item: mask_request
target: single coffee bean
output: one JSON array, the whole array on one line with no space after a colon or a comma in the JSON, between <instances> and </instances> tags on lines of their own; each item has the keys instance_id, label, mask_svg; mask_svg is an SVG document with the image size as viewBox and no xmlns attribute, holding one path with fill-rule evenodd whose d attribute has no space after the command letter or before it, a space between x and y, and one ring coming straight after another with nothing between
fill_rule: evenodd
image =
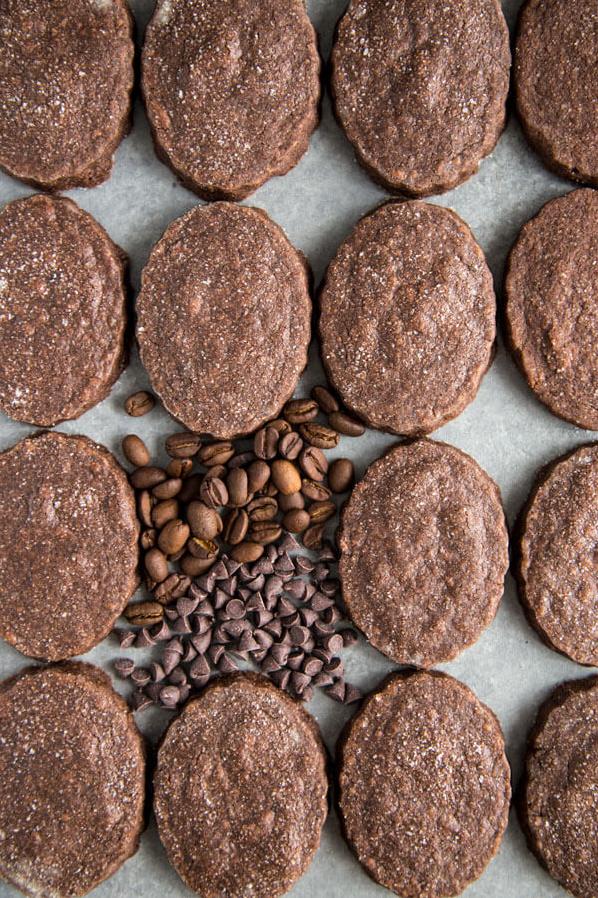
<instances>
[{"instance_id":1,"label":"single coffee bean","mask_svg":"<svg viewBox=\"0 0 598 898\"><path fill-rule=\"evenodd\" d=\"M322 545L322 541L324 529L324 524L313 524L303 533L303 544L308 549L317 549Z\"/></svg>"},{"instance_id":2,"label":"single coffee bean","mask_svg":"<svg viewBox=\"0 0 598 898\"><path fill-rule=\"evenodd\" d=\"M287 460L275 460L272 465L272 480L277 489L284 495L290 495L301 490L301 476L298 470L293 463Z\"/></svg>"},{"instance_id":3,"label":"single coffee bean","mask_svg":"<svg viewBox=\"0 0 598 898\"><path fill-rule=\"evenodd\" d=\"M180 567L182 572L189 577L198 577L210 569L214 563L214 558L198 558L187 552L180 560Z\"/></svg>"},{"instance_id":4,"label":"single coffee bean","mask_svg":"<svg viewBox=\"0 0 598 898\"><path fill-rule=\"evenodd\" d=\"M257 459L250 464L247 470L248 480L248 493L255 493L262 489L269 481L271 474L270 468L265 461Z\"/></svg>"},{"instance_id":5,"label":"single coffee bean","mask_svg":"<svg viewBox=\"0 0 598 898\"><path fill-rule=\"evenodd\" d=\"M256 432L254 439L254 452L258 459L267 460L274 458L276 454L279 440L279 431L273 427L269 425Z\"/></svg>"},{"instance_id":6,"label":"single coffee bean","mask_svg":"<svg viewBox=\"0 0 598 898\"><path fill-rule=\"evenodd\" d=\"M249 534L250 541L263 545L268 545L277 541L282 534L282 529L280 525L273 521L259 521L252 524Z\"/></svg>"},{"instance_id":7,"label":"single coffee bean","mask_svg":"<svg viewBox=\"0 0 598 898\"><path fill-rule=\"evenodd\" d=\"M236 561L245 564L256 561L264 554L264 545L246 541L245 541L234 547L231 553L231 557Z\"/></svg>"},{"instance_id":8,"label":"single coffee bean","mask_svg":"<svg viewBox=\"0 0 598 898\"><path fill-rule=\"evenodd\" d=\"M157 532L155 528L151 528L143 531L140 537L140 543L141 547L145 552L152 548L156 543L157 536Z\"/></svg>"},{"instance_id":9,"label":"single coffee bean","mask_svg":"<svg viewBox=\"0 0 598 898\"><path fill-rule=\"evenodd\" d=\"M130 482L135 489L150 489L163 482L167 479L167 475L163 469L155 466L146 465L138 468L130 474Z\"/></svg>"},{"instance_id":10,"label":"single coffee bean","mask_svg":"<svg viewBox=\"0 0 598 898\"><path fill-rule=\"evenodd\" d=\"M223 532L223 540L230 545L238 545L244 540L249 528L249 517L245 509L233 509L227 517Z\"/></svg>"},{"instance_id":11,"label":"single coffee bean","mask_svg":"<svg viewBox=\"0 0 598 898\"><path fill-rule=\"evenodd\" d=\"M177 477L184 480L191 472L193 467L193 461L189 458L182 459L176 458L172 458L166 468L166 472L169 477Z\"/></svg>"},{"instance_id":12,"label":"single coffee bean","mask_svg":"<svg viewBox=\"0 0 598 898\"><path fill-rule=\"evenodd\" d=\"M286 512L299 509L303 509L305 506L305 500L301 491L287 496L280 494L277 501L281 511L286 513Z\"/></svg>"},{"instance_id":13,"label":"single coffee bean","mask_svg":"<svg viewBox=\"0 0 598 898\"><path fill-rule=\"evenodd\" d=\"M205 445L199 450L198 457L201 464L207 467L212 467L215 465L225 465L235 453L232 443L228 441L220 441Z\"/></svg>"},{"instance_id":14,"label":"single coffee bean","mask_svg":"<svg viewBox=\"0 0 598 898\"><path fill-rule=\"evenodd\" d=\"M311 399L294 399L286 403L283 412L284 417L290 424L298 424L312 421L317 417L319 410L317 402Z\"/></svg>"},{"instance_id":15,"label":"single coffee bean","mask_svg":"<svg viewBox=\"0 0 598 898\"><path fill-rule=\"evenodd\" d=\"M262 496L265 496L270 498L274 498L278 496L279 492L275 484L271 479L261 491L260 491Z\"/></svg>"},{"instance_id":16,"label":"single coffee bean","mask_svg":"<svg viewBox=\"0 0 598 898\"><path fill-rule=\"evenodd\" d=\"M330 427L314 422L299 425L299 431L306 442L313 446L323 449L328 449L333 448L339 443L339 434Z\"/></svg>"},{"instance_id":17,"label":"single coffee bean","mask_svg":"<svg viewBox=\"0 0 598 898\"><path fill-rule=\"evenodd\" d=\"M152 580L159 583L166 579L169 574L167 560L163 552L159 548L155 547L147 552L144 557L144 563L146 571Z\"/></svg>"},{"instance_id":18,"label":"single coffee bean","mask_svg":"<svg viewBox=\"0 0 598 898\"><path fill-rule=\"evenodd\" d=\"M248 479L247 472L240 466L229 471L226 480L226 484L229 496L228 505L235 507L241 507L246 504L249 496L248 489Z\"/></svg>"},{"instance_id":19,"label":"single coffee bean","mask_svg":"<svg viewBox=\"0 0 598 898\"><path fill-rule=\"evenodd\" d=\"M334 516L336 512L336 507L333 501L328 500L312 502L308 510L309 515L312 524L324 523Z\"/></svg>"},{"instance_id":20,"label":"single coffee bean","mask_svg":"<svg viewBox=\"0 0 598 898\"><path fill-rule=\"evenodd\" d=\"M152 516L152 509L155 503L155 500L147 490L142 490L137 497L137 514L142 524L150 529L153 525Z\"/></svg>"},{"instance_id":21,"label":"single coffee bean","mask_svg":"<svg viewBox=\"0 0 598 898\"><path fill-rule=\"evenodd\" d=\"M306 498L312 501L324 501L329 499L331 495L331 491L322 483L316 482L312 480L304 478L302 481L301 491Z\"/></svg>"},{"instance_id":22,"label":"single coffee bean","mask_svg":"<svg viewBox=\"0 0 598 898\"><path fill-rule=\"evenodd\" d=\"M336 411L329 414L328 420L332 428L341 434L353 437L361 436L365 431L365 427L361 422L345 413L340 411Z\"/></svg>"},{"instance_id":23,"label":"single coffee bean","mask_svg":"<svg viewBox=\"0 0 598 898\"><path fill-rule=\"evenodd\" d=\"M143 601L130 604L125 608L124 613L125 618L131 623L139 627L151 626L162 621L164 610L162 605L155 601Z\"/></svg>"},{"instance_id":24,"label":"single coffee bean","mask_svg":"<svg viewBox=\"0 0 598 898\"><path fill-rule=\"evenodd\" d=\"M217 508L228 504L229 495L225 483L218 477L204 478L199 491L199 495L201 499L208 507Z\"/></svg>"},{"instance_id":25,"label":"single coffee bean","mask_svg":"<svg viewBox=\"0 0 598 898\"><path fill-rule=\"evenodd\" d=\"M328 461L321 449L314 446L307 446L301 453L299 460L300 466L308 478L314 481L323 481L328 470Z\"/></svg>"},{"instance_id":26,"label":"single coffee bean","mask_svg":"<svg viewBox=\"0 0 598 898\"><path fill-rule=\"evenodd\" d=\"M202 444L199 436L191 432L178 432L170 435L165 442L165 447L168 454L173 458L184 459L191 458L197 454Z\"/></svg>"},{"instance_id":27,"label":"single coffee bean","mask_svg":"<svg viewBox=\"0 0 598 898\"><path fill-rule=\"evenodd\" d=\"M176 573L172 573L161 583L157 585L153 592L155 599L163 604L167 604L185 594L191 585L191 581L189 577Z\"/></svg>"},{"instance_id":28,"label":"single coffee bean","mask_svg":"<svg viewBox=\"0 0 598 898\"><path fill-rule=\"evenodd\" d=\"M202 483L204 479L201 474L195 473L197 474L192 474L184 479L182 487L178 497L181 502L186 503L197 497Z\"/></svg>"},{"instance_id":29,"label":"single coffee bean","mask_svg":"<svg viewBox=\"0 0 598 898\"><path fill-rule=\"evenodd\" d=\"M317 385L311 391L311 396L318 404L320 408L326 415L339 410L339 405L336 399L330 391L325 386Z\"/></svg>"},{"instance_id":30,"label":"single coffee bean","mask_svg":"<svg viewBox=\"0 0 598 898\"><path fill-rule=\"evenodd\" d=\"M279 509L277 500L273 497L261 496L253 499L247 506L247 511L249 518L252 522L265 521L273 520L276 516Z\"/></svg>"},{"instance_id":31,"label":"single coffee bean","mask_svg":"<svg viewBox=\"0 0 598 898\"><path fill-rule=\"evenodd\" d=\"M155 498L159 500L163 500L172 498L178 495L182 487L182 480L179 478L169 478L156 486L152 489L152 493Z\"/></svg>"},{"instance_id":32,"label":"single coffee bean","mask_svg":"<svg viewBox=\"0 0 598 898\"><path fill-rule=\"evenodd\" d=\"M216 560L219 550L218 545L212 540L208 540L195 537L191 537L187 543L188 552L196 558Z\"/></svg>"},{"instance_id":33,"label":"single coffee bean","mask_svg":"<svg viewBox=\"0 0 598 898\"><path fill-rule=\"evenodd\" d=\"M125 400L124 409L129 416L136 417L142 416L150 412L154 407L155 403L155 399L153 395L146 391L139 391L132 394Z\"/></svg>"},{"instance_id":34,"label":"single coffee bean","mask_svg":"<svg viewBox=\"0 0 598 898\"><path fill-rule=\"evenodd\" d=\"M203 501L194 500L187 506L187 521L194 536L205 539L212 540L220 531L220 518L214 508L207 505Z\"/></svg>"},{"instance_id":35,"label":"single coffee bean","mask_svg":"<svg viewBox=\"0 0 598 898\"><path fill-rule=\"evenodd\" d=\"M148 465L151 459L150 454L145 444L141 438L133 434L129 434L122 439L122 451L128 461L136 467L143 467Z\"/></svg>"},{"instance_id":36,"label":"single coffee bean","mask_svg":"<svg viewBox=\"0 0 598 898\"><path fill-rule=\"evenodd\" d=\"M352 461L346 458L341 458L333 461L328 472L328 483L330 488L333 492L338 494L346 492L351 489L354 481L354 467Z\"/></svg>"},{"instance_id":37,"label":"single coffee bean","mask_svg":"<svg viewBox=\"0 0 598 898\"><path fill-rule=\"evenodd\" d=\"M190 535L190 527L180 519L175 519L168 522L161 531L158 538L158 546L166 555L171 556L179 552L184 548Z\"/></svg>"},{"instance_id":38,"label":"single coffee bean","mask_svg":"<svg viewBox=\"0 0 598 898\"><path fill-rule=\"evenodd\" d=\"M162 501L156 504L152 510L152 523L159 529L163 528L168 522L174 520L179 517L179 504L177 500L173 498Z\"/></svg>"},{"instance_id":39,"label":"single coffee bean","mask_svg":"<svg viewBox=\"0 0 598 898\"><path fill-rule=\"evenodd\" d=\"M228 469L230 470L248 465L255 459L255 454L251 451L246 451L235 454L229 461L227 465Z\"/></svg>"},{"instance_id":40,"label":"single coffee bean","mask_svg":"<svg viewBox=\"0 0 598 898\"><path fill-rule=\"evenodd\" d=\"M289 460L293 460L298 457L303 447L303 441L299 435L292 430L290 433L286 434L279 440L278 451L281 456Z\"/></svg>"},{"instance_id":41,"label":"single coffee bean","mask_svg":"<svg viewBox=\"0 0 598 898\"><path fill-rule=\"evenodd\" d=\"M284 529L292 533L300 533L307 529L311 521L309 513L302 509L296 509L286 512L282 520L282 524Z\"/></svg>"},{"instance_id":42,"label":"single coffee bean","mask_svg":"<svg viewBox=\"0 0 598 898\"><path fill-rule=\"evenodd\" d=\"M279 418L269 422L268 426L274 428L278 433L280 437L290 432L291 430L291 425L283 418Z\"/></svg>"}]
</instances>

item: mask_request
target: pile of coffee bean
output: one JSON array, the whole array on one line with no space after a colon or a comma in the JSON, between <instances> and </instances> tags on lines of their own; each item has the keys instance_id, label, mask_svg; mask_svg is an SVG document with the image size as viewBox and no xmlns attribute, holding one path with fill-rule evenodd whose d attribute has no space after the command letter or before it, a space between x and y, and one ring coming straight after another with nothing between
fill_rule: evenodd
<instances>
[{"instance_id":1,"label":"pile of coffee bean","mask_svg":"<svg viewBox=\"0 0 598 898\"><path fill-rule=\"evenodd\" d=\"M310 398L290 400L281 417L262 428L251 441L216 441L203 444L197 435L186 432L172 434L165 442L170 461L165 468L152 465L148 449L139 437L131 434L123 439L123 454L136 467L129 477L137 493L146 585L153 599L130 604L124 612L129 624L140 629L118 631L122 647L160 645L161 657L144 669L124 657L115 663L116 672L136 684L133 704L138 710L154 703L173 709L185 701L192 690L203 687L213 674L236 671L239 658L253 662L280 687L307 701L319 685L336 701L355 702L360 696L359 690L345 682L340 650L357 639L352 628L338 629L345 622L339 603L339 584L330 571L337 558L325 532L337 519L336 497L352 488L354 474L351 460L341 458L329 463L323 450L337 446L340 433L357 436L364 432L362 425L340 410L335 398L325 387L315 387ZM299 538L311 555L300 554ZM324 413L329 417L326 425L316 419Z\"/></svg>"}]
</instances>

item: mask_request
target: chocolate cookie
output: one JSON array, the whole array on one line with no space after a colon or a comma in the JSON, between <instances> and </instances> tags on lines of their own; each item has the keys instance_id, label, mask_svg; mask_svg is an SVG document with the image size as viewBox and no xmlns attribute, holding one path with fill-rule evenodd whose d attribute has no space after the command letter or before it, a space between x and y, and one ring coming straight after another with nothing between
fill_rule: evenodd
<instances>
[{"instance_id":1,"label":"chocolate cookie","mask_svg":"<svg viewBox=\"0 0 598 898\"><path fill-rule=\"evenodd\" d=\"M320 332L322 359L330 380L340 394L345 404L371 426L406 435L426 434L458 415L474 398L482 378L492 361L495 336L495 300L492 278L482 252L466 224L451 210L420 202L391 202L382 206L359 221L330 264L320 298Z\"/></svg>"},{"instance_id":2,"label":"chocolate cookie","mask_svg":"<svg viewBox=\"0 0 598 898\"><path fill-rule=\"evenodd\" d=\"M352 0L339 23L331 58L333 99L337 117L365 170L386 188L419 197L451 189L476 172L480 162L494 147L505 124L505 104L509 83L510 54L508 29L498 0L453 0L445 4L432 0Z\"/></svg>"},{"instance_id":3,"label":"chocolate cookie","mask_svg":"<svg viewBox=\"0 0 598 898\"><path fill-rule=\"evenodd\" d=\"M516 361L534 393L554 414L581 427L598 430L598 193L589 189L579 189L549 202L522 229L508 259L505 284L508 339Z\"/></svg>"},{"instance_id":4,"label":"chocolate cookie","mask_svg":"<svg viewBox=\"0 0 598 898\"><path fill-rule=\"evenodd\" d=\"M517 110L527 138L549 167L559 174L569 178L598 186L598 144L596 137L598 130L598 9L594 0L527 0L520 13L514 63L514 75Z\"/></svg>"},{"instance_id":5,"label":"chocolate cookie","mask_svg":"<svg viewBox=\"0 0 598 898\"><path fill-rule=\"evenodd\" d=\"M274 175L286 174L306 152L310 135L317 125L320 93L320 64L315 33L306 12L303 0L206 0L159 0L147 30L142 60L142 87L157 154L179 176L185 185L206 199L243 199Z\"/></svg>"},{"instance_id":6,"label":"chocolate cookie","mask_svg":"<svg viewBox=\"0 0 598 898\"><path fill-rule=\"evenodd\" d=\"M0 166L11 175L35 186L50 190L95 186L109 177L114 153L129 127L133 81L133 61L132 18L125 0L7 0L1 5L0 30Z\"/></svg>"},{"instance_id":7,"label":"chocolate cookie","mask_svg":"<svg viewBox=\"0 0 598 898\"><path fill-rule=\"evenodd\" d=\"M30 657L53 661L85 653L107 635L137 586L138 538L139 529L133 492L123 471L108 450L84 437L45 432L23 440L0 455L0 636Z\"/></svg>"},{"instance_id":8,"label":"chocolate cookie","mask_svg":"<svg viewBox=\"0 0 598 898\"><path fill-rule=\"evenodd\" d=\"M551 876L578 898L593 898L598 892L598 841L596 835L596 823L598 816L598 676L565 683L558 687L540 709L529 743L519 804L520 818L531 849Z\"/></svg>"},{"instance_id":9,"label":"chocolate cookie","mask_svg":"<svg viewBox=\"0 0 598 898\"><path fill-rule=\"evenodd\" d=\"M315 721L301 706L263 677L250 673L219 679L186 705L180 716L171 723L160 748L154 783L154 806L159 834L171 862L185 883L204 898L257 895L261 898L275 898L287 892L307 869L319 845L321 832L327 813L326 755Z\"/></svg>"},{"instance_id":10,"label":"chocolate cookie","mask_svg":"<svg viewBox=\"0 0 598 898\"><path fill-rule=\"evenodd\" d=\"M75 418L107 396L124 367L126 318L125 256L93 218L68 199L37 195L9 203L0 213L0 402L0 409L14 419L42 426L51 426L63 420Z\"/></svg>"},{"instance_id":11,"label":"chocolate cookie","mask_svg":"<svg viewBox=\"0 0 598 898\"><path fill-rule=\"evenodd\" d=\"M543 471L531 495L521 521L518 568L519 593L531 623L550 646L578 663L598 666L598 559L595 548L598 543L598 443L581 447L559 459Z\"/></svg>"},{"instance_id":12,"label":"chocolate cookie","mask_svg":"<svg viewBox=\"0 0 598 898\"><path fill-rule=\"evenodd\" d=\"M425 668L451 659L476 641L495 616L508 564L508 537L499 491L494 482L468 455L447 444L426 440L397 444L369 467L363 479L355 488L341 515L339 573L348 614L376 648L397 662Z\"/></svg>"},{"instance_id":13,"label":"chocolate cookie","mask_svg":"<svg viewBox=\"0 0 598 898\"><path fill-rule=\"evenodd\" d=\"M303 257L294 249L280 228L262 210L219 202L210 206L198 206L171 224L152 251L142 276L142 288L137 301L137 334L141 357L154 387L168 410L190 430L227 438L252 431L277 414L294 390L298 379L307 362L311 312L307 266Z\"/></svg>"},{"instance_id":14,"label":"chocolate cookie","mask_svg":"<svg viewBox=\"0 0 598 898\"><path fill-rule=\"evenodd\" d=\"M0 875L31 898L72 898L86 894L111 875L136 852L143 825L145 762L143 741L124 700L112 689L109 678L97 668L80 662L41 668L29 668L0 686Z\"/></svg>"},{"instance_id":15,"label":"chocolate cookie","mask_svg":"<svg viewBox=\"0 0 598 898\"><path fill-rule=\"evenodd\" d=\"M443 673L418 673L391 675L367 700L347 726L340 740L338 805L346 839L369 876L403 898L441 898L458 894L470 883L479 877L498 849L507 824L510 798L510 772L500 725L491 711L462 683Z\"/></svg>"}]
</instances>

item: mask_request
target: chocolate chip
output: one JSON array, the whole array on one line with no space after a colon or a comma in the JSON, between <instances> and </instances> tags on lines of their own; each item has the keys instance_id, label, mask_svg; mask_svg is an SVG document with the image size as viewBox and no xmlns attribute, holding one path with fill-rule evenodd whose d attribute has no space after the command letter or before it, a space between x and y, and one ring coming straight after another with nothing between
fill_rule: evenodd
<instances>
[{"instance_id":1,"label":"chocolate chip","mask_svg":"<svg viewBox=\"0 0 598 898\"><path fill-rule=\"evenodd\" d=\"M125 679L129 678L135 669L135 663L132 659L126 658L122 658L115 661L113 666L114 666L115 671L120 678Z\"/></svg>"},{"instance_id":2,"label":"chocolate chip","mask_svg":"<svg viewBox=\"0 0 598 898\"><path fill-rule=\"evenodd\" d=\"M340 703L343 703L345 695L345 685L342 680L338 680L335 682L325 690L327 695L331 698Z\"/></svg>"},{"instance_id":3,"label":"chocolate chip","mask_svg":"<svg viewBox=\"0 0 598 898\"><path fill-rule=\"evenodd\" d=\"M139 668L135 667L131 673L130 676L132 680L136 685L141 687L146 685L151 679L150 671L144 668Z\"/></svg>"}]
</instances>

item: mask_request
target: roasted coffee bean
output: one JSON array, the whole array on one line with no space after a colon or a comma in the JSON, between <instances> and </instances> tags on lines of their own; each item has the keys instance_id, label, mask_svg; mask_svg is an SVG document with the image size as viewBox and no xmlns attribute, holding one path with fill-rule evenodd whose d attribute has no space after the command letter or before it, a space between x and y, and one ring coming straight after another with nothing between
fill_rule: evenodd
<instances>
[{"instance_id":1,"label":"roasted coffee bean","mask_svg":"<svg viewBox=\"0 0 598 898\"><path fill-rule=\"evenodd\" d=\"M254 452L258 459L267 460L274 458L276 454L279 438L279 431L273 427L269 425L256 432L254 439Z\"/></svg>"},{"instance_id":2,"label":"roasted coffee bean","mask_svg":"<svg viewBox=\"0 0 598 898\"><path fill-rule=\"evenodd\" d=\"M190 577L197 577L204 573L211 568L214 562L214 558L198 558L189 553L183 555L180 561L180 567L183 573Z\"/></svg>"},{"instance_id":3,"label":"roasted coffee bean","mask_svg":"<svg viewBox=\"0 0 598 898\"><path fill-rule=\"evenodd\" d=\"M198 451L198 459L203 466L207 467L212 467L216 465L225 465L235 453L232 443L228 441L220 441L205 445Z\"/></svg>"},{"instance_id":4,"label":"roasted coffee bean","mask_svg":"<svg viewBox=\"0 0 598 898\"><path fill-rule=\"evenodd\" d=\"M142 532L140 538L140 542L141 548L145 551L147 551L155 546L157 537L157 532L155 528L150 528Z\"/></svg>"},{"instance_id":5,"label":"roasted coffee bean","mask_svg":"<svg viewBox=\"0 0 598 898\"><path fill-rule=\"evenodd\" d=\"M328 419L329 423L334 430L341 434L352 437L361 436L365 431L365 427L361 422L345 413L340 411L336 411L329 414Z\"/></svg>"},{"instance_id":6,"label":"roasted coffee bean","mask_svg":"<svg viewBox=\"0 0 598 898\"><path fill-rule=\"evenodd\" d=\"M166 439L165 444L166 452L173 458L182 459L191 458L197 454L202 444L199 436L191 432L178 432L172 434Z\"/></svg>"},{"instance_id":7,"label":"roasted coffee bean","mask_svg":"<svg viewBox=\"0 0 598 898\"><path fill-rule=\"evenodd\" d=\"M223 535L224 541L230 545L235 546L243 542L249 529L249 517L245 509L233 509L228 515L224 526Z\"/></svg>"},{"instance_id":8,"label":"roasted coffee bean","mask_svg":"<svg viewBox=\"0 0 598 898\"><path fill-rule=\"evenodd\" d=\"M289 423L283 418L278 418L270 422L266 425L273 428L279 433L279 437L283 436L291 431L291 427Z\"/></svg>"},{"instance_id":9,"label":"roasted coffee bean","mask_svg":"<svg viewBox=\"0 0 598 898\"><path fill-rule=\"evenodd\" d=\"M311 393L312 398L317 402L320 408L326 415L339 410L339 405L336 399L330 391L324 386L319 385L312 388Z\"/></svg>"},{"instance_id":10,"label":"roasted coffee bean","mask_svg":"<svg viewBox=\"0 0 598 898\"><path fill-rule=\"evenodd\" d=\"M314 422L304 424L300 424L299 430L304 440L311 445L323 449L328 449L333 448L339 443L339 434L330 427Z\"/></svg>"},{"instance_id":11,"label":"roasted coffee bean","mask_svg":"<svg viewBox=\"0 0 598 898\"><path fill-rule=\"evenodd\" d=\"M210 559L215 560L219 551L218 546L214 541L200 538L193 536L188 540L187 545L188 552L196 558L205 559Z\"/></svg>"},{"instance_id":12,"label":"roasted coffee bean","mask_svg":"<svg viewBox=\"0 0 598 898\"><path fill-rule=\"evenodd\" d=\"M319 408L317 402L312 399L304 398L306 399L294 399L286 403L283 412L284 417L290 424L298 424L312 421L318 416Z\"/></svg>"},{"instance_id":13,"label":"roasted coffee bean","mask_svg":"<svg viewBox=\"0 0 598 898\"><path fill-rule=\"evenodd\" d=\"M171 556L181 551L185 546L190 535L190 528L186 523L179 519L175 519L169 521L163 528L160 533L158 539L158 546L166 555Z\"/></svg>"},{"instance_id":14,"label":"roasted coffee bean","mask_svg":"<svg viewBox=\"0 0 598 898\"><path fill-rule=\"evenodd\" d=\"M280 510L284 512L303 509L305 506L305 499L301 492L298 492L287 496L280 494L277 500Z\"/></svg>"},{"instance_id":15,"label":"roasted coffee bean","mask_svg":"<svg viewBox=\"0 0 598 898\"><path fill-rule=\"evenodd\" d=\"M231 553L231 557L236 561L241 562L242 564L254 562L260 558L264 552L264 546L253 542L245 541L234 547Z\"/></svg>"},{"instance_id":16,"label":"roasted coffee bean","mask_svg":"<svg viewBox=\"0 0 598 898\"><path fill-rule=\"evenodd\" d=\"M163 527L169 522L179 517L179 504L177 500L173 498L158 503L153 507L151 515L153 524L159 529Z\"/></svg>"},{"instance_id":17,"label":"roasted coffee bean","mask_svg":"<svg viewBox=\"0 0 598 898\"><path fill-rule=\"evenodd\" d=\"M201 474L192 474L184 479L182 487L178 497L180 501L185 503L189 502L193 499L198 497L201 485L204 479Z\"/></svg>"},{"instance_id":18,"label":"roasted coffee bean","mask_svg":"<svg viewBox=\"0 0 598 898\"><path fill-rule=\"evenodd\" d=\"M277 489L284 495L290 495L301 490L301 476L295 465L291 462L285 459L282 460L278 459L272 463L272 480Z\"/></svg>"},{"instance_id":19,"label":"roasted coffee bean","mask_svg":"<svg viewBox=\"0 0 598 898\"><path fill-rule=\"evenodd\" d=\"M144 566L149 576L157 583L161 583L169 574L167 560L163 552L159 548L155 547L147 552L144 557Z\"/></svg>"},{"instance_id":20,"label":"roasted coffee bean","mask_svg":"<svg viewBox=\"0 0 598 898\"><path fill-rule=\"evenodd\" d=\"M124 611L125 618L131 623L139 627L151 626L162 621L164 610L162 605L155 601L143 601L127 605Z\"/></svg>"},{"instance_id":21,"label":"roasted coffee bean","mask_svg":"<svg viewBox=\"0 0 598 898\"><path fill-rule=\"evenodd\" d=\"M328 483L330 488L333 492L338 494L346 492L351 489L354 481L354 467L352 461L346 458L341 458L333 461L328 472Z\"/></svg>"},{"instance_id":22,"label":"roasted coffee bean","mask_svg":"<svg viewBox=\"0 0 598 898\"><path fill-rule=\"evenodd\" d=\"M150 412L154 407L155 403L155 399L153 395L146 391L139 391L132 394L125 400L124 409L129 416L136 417L142 416Z\"/></svg>"},{"instance_id":23,"label":"roasted coffee bean","mask_svg":"<svg viewBox=\"0 0 598 898\"><path fill-rule=\"evenodd\" d=\"M312 524L324 523L334 516L336 512L336 505L330 500L312 502L308 510L309 516Z\"/></svg>"},{"instance_id":24,"label":"roasted coffee bean","mask_svg":"<svg viewBox=\"0 0 598 898\"><path fill-rule=\"evenodd\" d=\"M223 480L218 477L205 477L200 487L199 494L201 499L208 507L215 508L227 505L229 497L227 488Z\"/></svg>"},{"instance_id":25,"label":"roasted coffee bean","mask_svg":"<svg viewBox=\"0 0 598 898\"><path fill-rule=\"evenodd\" d=\"M247 472L240 466L229 471L226 480L226 484L229 496L228 505L235 507L241 507L245 505L249 497L248 488L248 479Z\"/></svg>"},{"instance_id":26,"label":"roasted coffee bean","mask_svg":"<svg viewBox=\"0 0 598 898\"><path fill-rule=\"evenodd\" d=\"M287 512L282 519L282 525L285 530L294 533L300 533L307 529L311 522L310 516L308 512L302 509L296 509Z\"/></svg>"},{"instance_id":27,"label":"roasted coffee bean","mask_svg":"<svg viewBox=\"0 0 598 898\"><path fill-rule=\"evenodd\" d=\"M135 489L150 489L163 482L167 479L167 475L163 469L155 466L147 465L138 468L130 474L130 482Z\"/></svg>"},{"instance_id":28,"label":"roasted coffee bean","mask_svg":"<svg viewBox=\"0 0 598 898\"><path fill-rule=\"evenodd\" d=\"M228 469L232 470L239 467L244 467L250 464L255 458L255 454L251 451L246 451L235 454L229 461L227 465Z\"/></svg>"},{"instance_id":29,"label":"roasted coffee bean","mask_svg":"<svg viewBox=\"0 0 598 898\"><path fill-rule=\"evenodd\" d=\"M311 549L316 549L321 547L324 529L324 524L314 524L305 531L303 535L303 543L306 548Z\"/></svg>"},{"instance_id":30,"label":"roasted coffee bean","mask_svg":"<svg viewBox=\"0 0 598 898\"><path fill-rule=\"evenodd\" d=\"M252 522L273 520L277 515L279 508L277 500L274 497L260 496L252 500L247 506L247 511L249 518Z\"/></svg>"},{"instance_id":31,"label":"roasted coffee bean","mask_svg":"<svg viewBox=\"0 0 598 898\"><path fill-rule=\"evenodd\" d=\"M291 431L280 439L278 447L278 451L281 456L289 460L295 460L299 455L303 447L303 441L299 435L293 431Z\"/></svg>"},{"instance_id":32,"label":"roasted coffee bean","mask_svg":"<svg viewBox=\"0 0 598 898\"><path fill-rule=\"evenodd\" d=\"M163 582L156 586L153 592L155 599L163 604L167 604L185 594L191 585L191 581L189 577L176 573L171 573Z\"/></svg>"},{"instance_id":33,"label":"roasted coffee bean","mask_svg":"<svg viewBox=\"0 0 598 898\"><path fill-rule=\"evenodd\" d=\"M331 491L322 483L317 482L305 478L302 480L301 491L306 498L312 501L325 501L330 499Z\"/></svg>"},{"instance_id":34,"label":"roasted coffee bean","mask_svg":"<svg viewBox=\"0 0 598 898\"><path fill-rule=\"evenodd\" d=\"M194 500L187 506L187 521L194 536L205 539L211 540L220 533L221 525L221 520L215 509L198 500Z\"/></svg>"},{"instance_id":35,"label":"roasted coffee bean","mask_svg":"<svg viewBox=\"0 0 598 898\"><path fill-rule=\"evenodd\" d=\"M122 439L122 450L124 455L129 462L136 467L143 467L149 465L151 458L150 454L145 444L141 438L133 434L129 434Z\"/></svg>"},{"instance_id":36,"label":"roasted coffee bean","mask_svg":"<svg viewBox=\"0 0 598 898\"><path fill-rule=\"evenodd\" d=\"M156 486L152 489L152 493L155 498L161 501L162 500L170 499L176 496L180 493L182 486L182 480L179 478L169 478Z\"/></svg>"},{"instance_id":37,"label":"roasted coffee bean","mask_svg":"<svg viewBox=\"0 0 598 898\"><path fill-rule=\"evenodd\" d=\"M313 481L323 481L328 470L328 461L321 449L314 446L309 446L302 451L299 458L300 465L307 477Z\"/></svg>"},{"instance_id":38,"label":"roasted coffee bean","mask_svg":"<svg viewBox=\"0 0 598 898\"><path fill-rule=\"evenodd\" d=\"M261 495L273 498L278 496L279 492L275 484L274 484L271 479L261 491Z\"/></svg>"},{"instance_id":39,"label":"roasted coffee bean","mask_svg":"<svg viewBox=\"0 0 598 898\"><path fill-rule=\"evenodd\" d=\"M147 490L143 490L137 494L137 514L142 524L150 529L153 525L152 516L152 510L155 503L155 500Z\"/></svg>"},{"instance_id":40,"label":"roasted coffee bean","mask_svg":"<svg viewBox=\"0 0 598 898\"><path fill-rule=\"evenodd\" d=\"M264 488L270 478L271 474L270 467L262 460L259 459L252 462L247 469L248 481L248 489L249 493L255 493Z\"/></svg>"},{"instance_id":41,"label":"roasted coffee bean","mask_svg":"<svg viewBox=\"0 0 598 898\"><path fill-rule=\"evenodd\" d=\"M184 480L191 472L193 467L193 461L189 458L182 459L176 458L172 458L166 468L166 472L169 477L177 477Z\"/></svg>"},{"instance_id":42,"label":"roasted coffee bean","mask_svg":"<svg viewBox=\"0 0 598 898\"><path fill-rule=\"evenodd\" d=\"M262 545L268 545L277 541L280 537L282 533L282 529L280 525L272 521L258 521L253 523L249 532L249 537L250 541Z\"/></svg>"}]
</instances>

